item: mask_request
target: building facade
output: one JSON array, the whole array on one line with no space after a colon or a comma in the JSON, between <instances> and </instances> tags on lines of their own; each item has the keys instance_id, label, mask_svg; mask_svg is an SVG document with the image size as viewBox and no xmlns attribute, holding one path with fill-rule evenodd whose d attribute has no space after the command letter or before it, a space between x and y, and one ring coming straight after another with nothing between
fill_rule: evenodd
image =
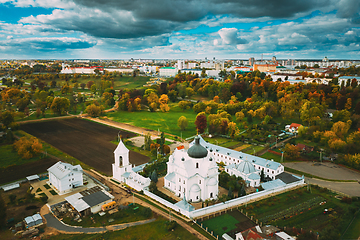
<instances>
[{"instance_id":1,"label":"building facade","mask_svg":"<svg viewBox=\"0 0 360 240\"><path fill-rule=\"evenodd\" d=\"M83 170L81 166L79 165L73 166L70 164L59 161L54 165L48 169L49 181L50 185L61 194L65 193L73 188L78 187L83 185Z\"/></svg>"},{"instance_id":2,"label":"building facade","mask_svg":"<svg viewBox=\"0 0 360 240\"><path fill-rule=\"evenodd\" d=\"M200 138L197 138L192 146L186 151L183 149L176 149L170 157L167 166L167 174L164 179L164 187L168 189L181 198L186 197L187 200L193 202L205 201L207 199L216 199L218 196L218 167L214 159L203 146L200 145Z\"/></svg>"},{"instance_id":3,"label":"building facade","mask_svg":"<svg viewBox=\"0 0 360 240\"><path fill-rule=\"evenodd\" d=\"M112 165L113 174L113 178L118 181L122 182L135 189L138 191L140 191L149 186L151 180L142 176L134 171L132 165L130 164L129 157L129 151L121 140L120 141L117 147L114 152L115 163L113 164Z\"/></svg>"}]
</instances>

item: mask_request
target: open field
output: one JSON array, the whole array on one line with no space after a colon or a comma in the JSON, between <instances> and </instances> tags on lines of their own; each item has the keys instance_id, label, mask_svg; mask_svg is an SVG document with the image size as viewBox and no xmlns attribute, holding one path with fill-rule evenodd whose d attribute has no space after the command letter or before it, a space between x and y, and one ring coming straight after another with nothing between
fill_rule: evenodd
<instances>
[{"instance_id":1,"label":"open field","mask_svg":"<svg viewBox=\"0 0 360 240\"><path fill-rule=\"evenodd\" d=\"M57 160L50 157L49 157L34 161L33 161L19 165L10 166L6 168L0 168L0 184L3 184L21 179L31 175L38 174L46 172L48 168L55 164Z\"/></svg>"},{"instance_id":2,"label":"open field","mask_svg":"<svg viewBox=\"0 0 360 240\"><path fill-rule=\"evenodd\" d=\"M226 233L234 238L236 233L243 231L247 229L255 226L256 224L249 219L244 215L237 210L233 210L235 211L230 211L224 214L205 220L200 223L202 223L204 228L208 227L208 231L213 231L215 235L219 235L219 240L223 234Z\"/></svg>"},{"instance_id":3,"label":"open field","mask_svg":"<svg viewBox=\"0 0 360 240\"><path fill-rule=\"evenodd\" d=\"M194 122L196 117L196 113L192 109L183 111L175 104L170 104L171 108L169 112L160 112L162 111L154 112L146 111L132 112L122 111L112 112L107 114L108 118L114 121L119 122L125 123L143 128L157 131L157 130L172 134L180 137L182 132L182 136L185 140L185 138L192 136L196 134L196 130ZM178 118L184 115L188 121L188 126L185 131L181 131L177 124Z\"/></svg>"},{"instance_id":4,"label":"open field","mask_svg":"<svg viewBox=\"0 0 360 240\"><path fill-rule=\"evenodd\" d=\"M167 221L162 217L157 217L159 218L155 221L144 225L131 227L123 230L117 231L113 231L100 234L80 234L76 235L64 234L43 237L42 239L57 240L79 240L86 239L91 240L102 239L106 240L115 239L129 240L135 239L148 240L153 239L166 240L181 239L192 240L196 240L198 237L194 236L181 226L177 226L174 231L167 231L166 226Z\"/></svg>"},{"instance_id":5,"label":"open field","mask_svg":"<svg viewBox=\"0 0 360 240\"><path fill-rule=\"evenodd\" d=\"M110 142L116 140L120 129L113 128L93 122L76 118L59 120L52 121L38 122L21 125L21 129L38 138L48 143L62 151L74 157L84 163L106 174L111 175L112 173L111 165L114 161L114 157L113 152L117 146ZM149 158L138 153L130 151L130 161L132 164L139 165L148 162ZM127 138L135 136L135 134L121 130L120 134L123 138Z\"/></svg>"}]
</instances>

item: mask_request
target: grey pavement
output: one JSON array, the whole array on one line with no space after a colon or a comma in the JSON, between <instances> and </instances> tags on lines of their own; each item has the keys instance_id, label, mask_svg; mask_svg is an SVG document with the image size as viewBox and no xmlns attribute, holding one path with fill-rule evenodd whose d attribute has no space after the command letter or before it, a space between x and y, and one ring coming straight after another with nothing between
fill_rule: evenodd
<instances>
[{"instance_id":1,"label":"grey pavement","mask_svg":"<svg viewBox=\"0 0 360 240\"><path fill-rule=\"evenodd\" d=\"M336 182L328 181L312 178L305 178L307 182L336 191L337 192L343 193L347 195L352 196L360 197L360 184L357 182Z\"/></svg>"},{"instance_id":2,"label":"grey pavement","mask_svg":"<svg viewBox=\"0 0 360 240\"><path fill-rule=\"evenodd\" d=\"M327 179L340 180L355 180L360 181L360 173L356 171L346 168L330 162L325 162L321 163L317 162L289 162L287 163L283 163L285 166L296 170L311 174L312 175Z\"/></svg>"},{"instance_id":3,"label":"grey pavement","mask_svg":"<svg viewBox=\"0 0 360 240\"><path fill-rule=\"evenodd\" d=\"M44 216L47 222L47 226L50 227L57 229L57 230L72 233L101 233L106 231L106 229L105 227L95 228L84 228L69 226L64 224L57 219L50 213L46 214Z\"/></svg>"}]
</instances>

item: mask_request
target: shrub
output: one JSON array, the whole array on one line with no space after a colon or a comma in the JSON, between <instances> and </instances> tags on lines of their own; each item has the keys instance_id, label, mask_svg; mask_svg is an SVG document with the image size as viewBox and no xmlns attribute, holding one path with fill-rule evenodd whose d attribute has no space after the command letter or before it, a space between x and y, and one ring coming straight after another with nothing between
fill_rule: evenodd
<instances>
[{"instance_id":1,"label":"shrub","mask_svg":"<svg viewBox=\"0 0 360 240\"><path fill-rule=\"evenodd\" d=\"M170 231L176 228L178 224L176 221L172 221L170 222L166 222L166 228L169 232Z\"/></svg>"}]
</instances>

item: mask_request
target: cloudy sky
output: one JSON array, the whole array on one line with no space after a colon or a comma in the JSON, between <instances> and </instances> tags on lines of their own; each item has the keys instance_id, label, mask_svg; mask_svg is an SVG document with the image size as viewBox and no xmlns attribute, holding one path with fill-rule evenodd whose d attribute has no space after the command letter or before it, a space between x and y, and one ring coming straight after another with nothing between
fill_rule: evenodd
<instances>
[{"instance_id":1,"label":"cloudy sky","mask_svg":"<svg viewBox=\"0 0 360 240\"><path fill-rule=\"evenodd\" d=\"M89 58L96 59L159 58L198 59L202 58L245 59L250 57L261 58L262 53L266 59L272 57L297 59L322 58L326 56L331 59L360 59L360 0L188 0L0 0L0 59L16 58L21 59L29 58L42 59L48 58L57 59Z\"/></svg>"}]
</instances>

